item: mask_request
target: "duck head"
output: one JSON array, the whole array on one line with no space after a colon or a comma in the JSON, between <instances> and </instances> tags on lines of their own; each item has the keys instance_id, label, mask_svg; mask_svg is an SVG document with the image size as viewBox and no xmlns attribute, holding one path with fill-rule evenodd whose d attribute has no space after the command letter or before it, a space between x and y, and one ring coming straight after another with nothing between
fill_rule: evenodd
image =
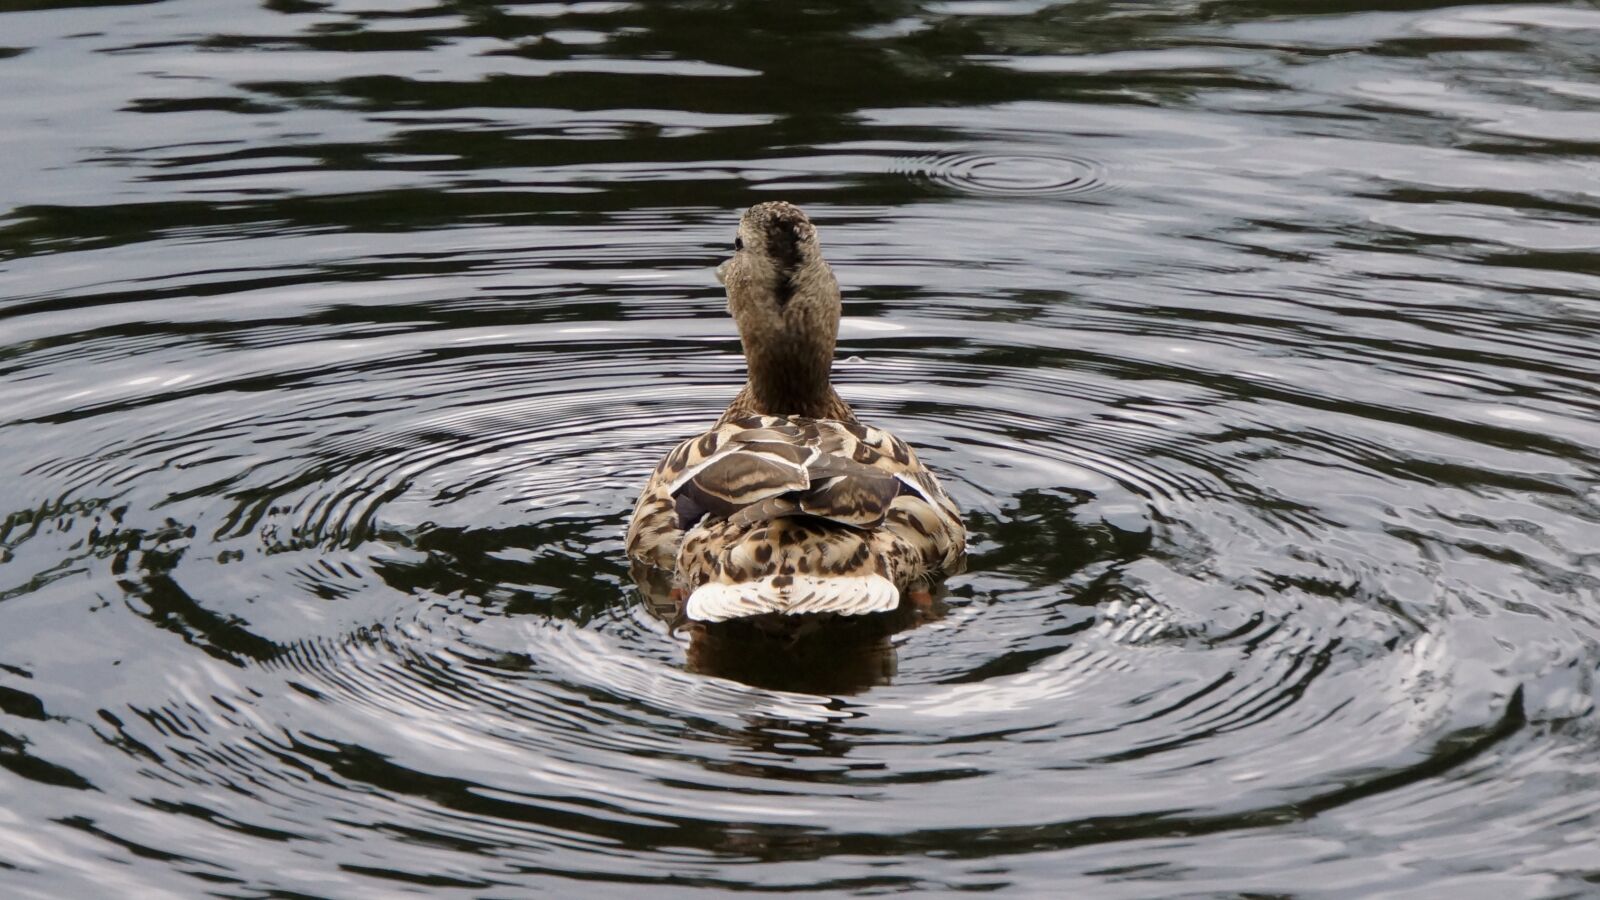
<instances>
[{"instance_id":1,"label":"duck head","mask_svg":"<svg viewBox=\"0 0 1600 900\"><path fill-rule=\"evenodd\" d=\"M838 402L828 379L841 315L840 293L834 274L822 255L815 228L803 210L782 201L758 204L743 213L734 242L734 256L717 267L717 276L727 289L728 307L740 333L749 372L748 390L759 411L765 414L822 416Z\"/></svg>"}]
</instances>

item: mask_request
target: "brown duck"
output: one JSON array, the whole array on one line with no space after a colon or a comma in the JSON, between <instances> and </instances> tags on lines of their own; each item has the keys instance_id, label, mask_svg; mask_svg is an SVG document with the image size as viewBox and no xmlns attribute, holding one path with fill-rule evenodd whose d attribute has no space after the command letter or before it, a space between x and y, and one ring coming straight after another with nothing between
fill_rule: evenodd
<instances>
[{"instance_id":1,"label":"brown duck","mask_svg":"<svg viewBox=\"0 0 1600 900\"><path fill-rule=\"evenodd\" d=\"M717 622L754 617L771 620L813 614L852 616L896 610L904 597L927 604L932 581L965 569L965 533L958 510L909 446L889 432L863 425L829 382L841 310L840 291L808 216L788 202L768 202L751 207L740 220L732 257L717 269L742 340L749 381L712 428L677 445L655 469L638 502L627 535L627 552L634 561L671 578L671 595L690 621Z\"/></svg>"}]
</instances>

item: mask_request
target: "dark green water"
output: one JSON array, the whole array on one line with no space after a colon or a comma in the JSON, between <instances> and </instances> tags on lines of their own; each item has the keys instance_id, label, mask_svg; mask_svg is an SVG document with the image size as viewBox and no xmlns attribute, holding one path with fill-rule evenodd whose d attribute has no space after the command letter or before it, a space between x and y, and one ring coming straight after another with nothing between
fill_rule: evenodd
<instances>
[{"instance_id":1,"label":"dark green water","mask_svg":"<svg viewBox=\"0 0 1600 900\"><path fill-rule=\"evenodd\" d=\"M1038 897L1581 897L1600 890L1600 12L1591 4L1176 2L419 3L201 0L74 6L29 0L0 4L0 891L8 897L684 896L744 890L822 896L991 890ZM811 212L847 297L837 383L864 417L917 445L967 513L973 570L951 582L947 612L848 673L737 680L690 671L686 639L647 613L630 584L620 538L636 492L660 453L716 417L743 375L713 270L745 205L781 197Z\"/></svg>"}]
</instances>

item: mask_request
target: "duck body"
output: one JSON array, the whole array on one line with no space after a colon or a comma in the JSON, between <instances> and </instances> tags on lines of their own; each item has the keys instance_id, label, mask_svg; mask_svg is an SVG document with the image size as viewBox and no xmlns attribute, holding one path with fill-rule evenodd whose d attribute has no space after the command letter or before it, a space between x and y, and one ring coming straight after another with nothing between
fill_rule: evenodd
<instances>
[{"instance_id":1,"label":"duck body","mask_svg":"<svg viewBox=\"0 0 1600 900\"><path fill-rule=\"evenodd\" d=\"M706 624L740 620L787 626L798 620L886 613L899 608L907 594L965 568L965 533L957 508L907 443L884 430L865 426L832 387L828 378L841 308L837 284L818 247L814 228L801 210L785 202L753 206L742 218L733 258L719 268L749 364L749 381L714 427L679 443L656 467L638 502L626 536L628 555L655 574L639 583L667 584L685 619Z\"/></svg>"},{"instance_id":2,"label":"duck body","mask_svg":"<svg viewBox=\"0 0 1600 900\"><path fill-rule=\"evenodd\" d=\"M922 467L911 448L892 434L851 421L750 415L725 420L713 429L679 444L658 466L638 504L629 532L628 549L633 558L675 573L675 585L688 597L684 612L690 620L715 622L769 613L854 615L890 611L899 605L902 589L930 576L960 571L964 561L964 534L956 508L932 474Z\"/></svg>"}]
</instances>

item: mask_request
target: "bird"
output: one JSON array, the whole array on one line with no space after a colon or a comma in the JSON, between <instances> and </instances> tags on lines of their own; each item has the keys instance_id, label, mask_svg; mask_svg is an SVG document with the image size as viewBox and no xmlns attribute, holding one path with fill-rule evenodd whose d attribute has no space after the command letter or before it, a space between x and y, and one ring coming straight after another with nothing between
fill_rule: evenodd
<instances>
[{"instance_id":1,"label":"bird","mask_svg":"<svg viewBox=\"0 0 1600 900\"><path fill-rule=\"evenodd\" d=\"M665 585L679 621L707 624L747 621L779 625L888 613L908 604L928 606L931 585L966 568L965 530L958 507L908 444L886 430L865 425L831 384L830 375L842 309L840 289L809 217L792 203L777 201L754 204L740 216L731 256L716 269L741 339L748 380L712 427L677 444L654 468L636 504L625 542L640 584Z\"/></svg>"}]
</instances>

